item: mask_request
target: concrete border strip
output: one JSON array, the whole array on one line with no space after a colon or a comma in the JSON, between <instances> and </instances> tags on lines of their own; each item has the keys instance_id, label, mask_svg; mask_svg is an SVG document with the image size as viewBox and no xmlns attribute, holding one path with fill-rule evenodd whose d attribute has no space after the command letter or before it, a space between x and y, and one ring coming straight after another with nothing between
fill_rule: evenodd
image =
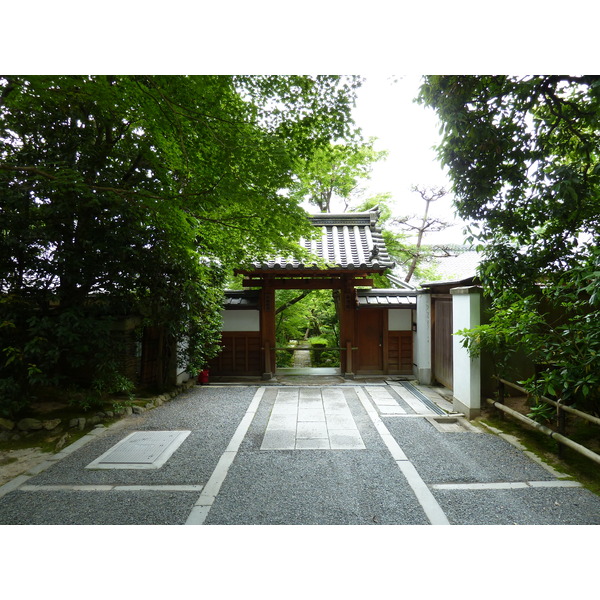
<instances>
[{"instance_id":1,"label":"concrete border strip","mask_svg":"<svg viewBox=\"0 0 600 600\"><path fill-rule=\"evenodd\" d=\"M427 517L432 525L446 525L450 524L447 517L440 506L427 485L420 476L414 466L408 459L379 416L376 410L369 401L363 389L359 387L354 387L355 391L358 397L382 439L402 473L411 487Z\"/></svg>"},{"instance_id":2,"label":"concrete border strip","mask_svg":"<svg viewBox=\"0 0 600 600\"><path fill-rule=\"evenodd\" d=\"M23 484L31 478L31 476L25 475L20 475L1 486L0 487L0 498L9 493L18 489Z\"/></svg>"},{"instance_id":3,"label":"concrete border strip","mask_svg":"<svg viewBox=\"0 0 600 600\"><path fill-rule=\"evenodd\" d=\"M20 491L27 492L81 491L88 492L113 491L154 491L201 492L203 485L178 485L174 484L162 485L123 485L119 484L99 485L29 485L25 484L20 487Z\"/></svg>"},{"instance_id":4,"label":"concrete border strip","mask_svg":"<svg viewBox=\"0 0 600 600\"><path fill-rule=\"evenodd\" d=\"M583 486L577 481L566 481L535 481L513 482L466 483L432 484L432 488L440 490L488 490L511 489L540 488L579 488Z\"/></svg>"},{"instance_id":5,"label":"concrete border strip","mask_svg":"<svg viewBox=\"0 0 600 600\"><path fill-rule=\"evenodd\" d=\"M226 477L229 469L235 458L242 442L258 409L258 408L266 389L265 387L260 387L255 394L246 412L214 470L191 511L186 521L185 525L203 525Z\"/></svg>"}]
</instances>

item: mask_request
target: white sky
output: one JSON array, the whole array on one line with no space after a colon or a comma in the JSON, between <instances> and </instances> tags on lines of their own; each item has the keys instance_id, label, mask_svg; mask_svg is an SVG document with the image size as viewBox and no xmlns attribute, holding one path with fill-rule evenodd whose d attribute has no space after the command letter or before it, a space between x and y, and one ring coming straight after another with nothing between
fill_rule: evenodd
<instances>
[{"instance_id":1,"label":"white sky","mask_svg":"<svg viewBox=\"0 0 600 600\"><path fill-rule=\"evenodd\" d=\"M449 194L430 205L429 216L439 218L453 225L442 231L425 235L424 243L446 243L463 244L465 237L463 233L464 223L455 216L452 200L450 180L437 159L435 147L441 141L439 121L433 110L414 102L422 80L420 75L394 75L376 74L364 76L365 81L358 91L353 117L366 139L373 137L377 139L374 148L378 151L385 150L389 153L386 158L374 164L370 180L359 183L365 192L355 199L355 203L378 194L391 193L394 216L400 217L412 215L422 216L425 204L420 195L410 189L415 185L422 187L444 187ZM343 205L333 203L332 211L343 211ZM316 208L306 205L306 210L313 213Z\"/></svg>"},{"instance_id":2,"label":"white sky","mask_svg":"<svg viewBox=\"0 0 600 600\"><path fill-rule=\"evenodd\" d=\"M369 75L359 91L354 117L357 124L363 131L365 138L376 137L375 150L388 150L388 157L374 165L370 181L366 187L366 197L381 193L391 192L396 217L414 214L422 215L425 205L419 194L410 190L414 184L423 187L443 187L449 191L451 186L449 179L438 161L434 147L441 142L439 122L433 110L413 102L419 91L421 77L417 75L398 76L384 75ZM430 205L430 216L441 218L454 225L442 232L430 234L425 240L435 243L449 242L462 244L464 240L462 221L455 217L451 193Z\"/></svg>"}]
</instances>

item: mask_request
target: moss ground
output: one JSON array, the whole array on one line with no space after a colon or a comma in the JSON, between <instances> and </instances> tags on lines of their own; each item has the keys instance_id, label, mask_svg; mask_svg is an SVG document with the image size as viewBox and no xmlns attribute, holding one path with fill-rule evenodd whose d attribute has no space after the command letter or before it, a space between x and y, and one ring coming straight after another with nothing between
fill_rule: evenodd
<instances>
[{"instance_id":1,"label":"moss ground","mask_svg":"<svg viewBox=\"0 0 600 600\"><path fill-rule=\"evenodd\" d=\"M495 410L484 410L478 420L517 438L525 447L558 471L567 474L580 482L588 489L596 494L600 495L600 468L598 464L567 447L560 445L556 441L536 430L528 428L520 423L513 420L507 415L500 414ZM600 428L581 421L577 419L568 420L566 436L598 454ZM511 408L517 409L518 403L513 402ZM526 415L526 404L520 412ZM547 426L553 428L551 423L543 423Z\"/></svg>"}]
</instances>

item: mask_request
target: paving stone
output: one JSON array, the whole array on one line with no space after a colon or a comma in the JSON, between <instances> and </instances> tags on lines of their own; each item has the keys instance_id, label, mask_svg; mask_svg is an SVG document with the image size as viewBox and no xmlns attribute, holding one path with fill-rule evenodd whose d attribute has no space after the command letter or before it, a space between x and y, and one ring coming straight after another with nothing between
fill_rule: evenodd
<instances>
[{"instance_id":1,"label":"paving stone","mask_svg":"<svg viewBox=\"0 0 600 600\"><path fill-rule=\"evenodd\" d=\"M322 408L316 409L304 409L300 408L298 412L297 418L299 422L306 422L310 421L319 422L325 422L325 414Z\"/></svg>"},{"instance_id":2,"label":"paving stone","mask_svg":"<svg viewBox=\"0 0 600 600\"><path fill-rule=\"evenodd\" d=\"M312 439L321 438L328 438L328 431L325 422L298 422L296 432L296 438L308 438Z\"/></svg>"}]
</instances>

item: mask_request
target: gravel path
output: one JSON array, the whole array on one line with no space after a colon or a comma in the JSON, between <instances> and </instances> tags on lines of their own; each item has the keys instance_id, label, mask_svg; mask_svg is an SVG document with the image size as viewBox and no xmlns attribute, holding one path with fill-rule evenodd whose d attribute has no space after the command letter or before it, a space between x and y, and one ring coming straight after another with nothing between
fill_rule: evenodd
<instances>
[{"instance_id":1,"label":"gravel path","mask_svg":"<svg viewBox=\"0 0 600 600\"><path fill-rule=\"evenodd\" d=\"M185 524L197 503L203 504L206 524L408 524L429 524L432 505L451 524L600 524L600 498L572 482L560 480L504 440L492 434L467 428L458 432L442 432L425 416L419 415L388 386L391 397L404 412L393 417L378 413L367 387L340 386L366 448L357 450L260 450L261 444L278 392L298 389L288 386L211 386L194 387L159 408L123 420L80 448L42 471L17 479L0 488L0 524ZM162 467L155 469L85 469L88 465L133 431L181 431L192 432Z\"/></svg>"}]
</instances>

